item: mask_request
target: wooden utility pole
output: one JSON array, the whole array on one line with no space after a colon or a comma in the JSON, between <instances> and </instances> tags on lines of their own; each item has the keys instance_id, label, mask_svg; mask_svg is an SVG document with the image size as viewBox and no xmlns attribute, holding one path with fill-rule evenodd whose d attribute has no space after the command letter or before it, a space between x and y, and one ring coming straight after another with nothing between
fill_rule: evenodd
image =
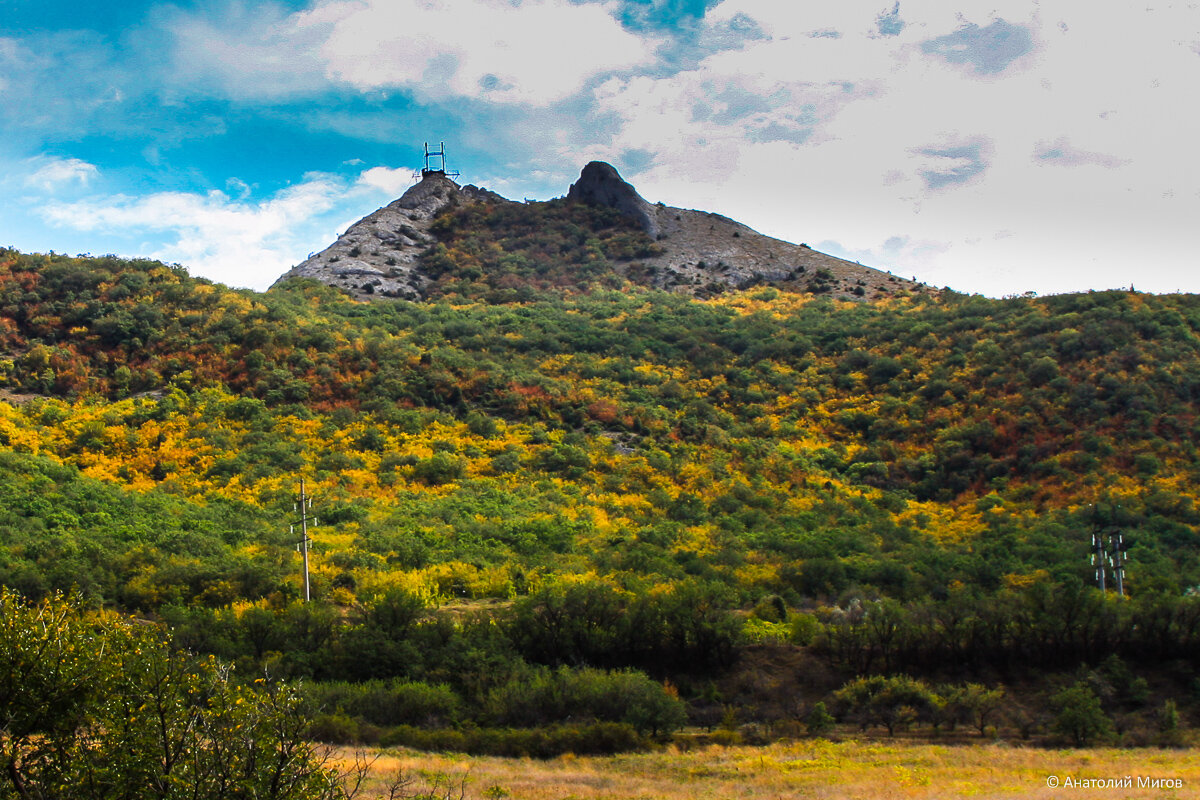
<instances>
[{"instance_id":1,"label":"wooden utility pole","mask_svg":"<svg viewBox=\"0 0 1200 800\"><path fill-rule=\"evenodd\" d=\"M299 496L293 508L299 511L300 517L297 523L301 526L302 538L297 544L297 550L303 554L303 585L305 602L309 602L311 597L309 566L309 552L311 540L308 535L308 525L310 521L314 526L318 524L317 518L310 515L313 499L306 494L305 480L301 479ZM295 529L295 524L290 529L294 535Z\"/></svg>"}]
</instances>

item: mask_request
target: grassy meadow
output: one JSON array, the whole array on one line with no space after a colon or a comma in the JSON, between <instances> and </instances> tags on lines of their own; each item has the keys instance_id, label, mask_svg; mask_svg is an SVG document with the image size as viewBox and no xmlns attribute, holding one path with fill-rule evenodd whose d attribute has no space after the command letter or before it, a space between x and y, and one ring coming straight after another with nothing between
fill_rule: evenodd
<instances>
[{"instance_id":1,"label":"grassy meadow","mask_svg":"<svg viewBox=\"0 0 1200 800\"><path fill-rule=\"evenodd\" d=\"M546 761L431 754L400 750L377 751L365 796L382 796L384 781L401 770L412 779L409 790L419 793L437 785L453 784L453 798L464 785L463 800L510 798L516 800L775 800L779 799L868 800L967 798L1019 798L1031 800L1071 797L1108 798L1194 798L1200 789L1200 749L1171 750L1087 749L1059 750L1004 746L946 746L927 743L811 740L758 747L710 747L683 752L673 747L662 751L606 757L566 756ZM1132 787L1101 788L1069 785L1068 780L1105 779L1124 780L1129 775ZM1139 787L1139 778L1180 780L1183 788ZM1048 785L1052 776L1060 781L1056 788ZM339 758L350 759L350 751L340 751Z\"/></svg>"}]
</instances>

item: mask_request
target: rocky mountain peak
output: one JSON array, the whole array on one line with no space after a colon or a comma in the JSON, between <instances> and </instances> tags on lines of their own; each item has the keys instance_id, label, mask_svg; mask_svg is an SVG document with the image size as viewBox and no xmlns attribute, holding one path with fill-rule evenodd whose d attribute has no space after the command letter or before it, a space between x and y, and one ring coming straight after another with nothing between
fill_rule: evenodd
<instances>
[{"instance_id":1,"label":"rocky mountain peak","mask_svg":"<svg viewBox=\"0 0 1200 800\"><path fill-rule=\"evenodd\" d=\"M473 202L512 202L490 191L470 185L463 188L440 172L429 172L398 199L374 212L348 228L333 244L293 268L282 277L308 277L345 290L358 297L377 296L415 299L421 295L429 281L420 268L420 256L438 240L430 231L434 219L443 212L459 204Z\"/></svg>"},{"instance_id":2,"label":"rocky mountain peak","mask_svg":"<svg viewBox=\"0 0 1200 800\"><path fill-rule=\"evenodd\" d=\"M705 296L726 290L768 284L837 297L870 299L899 291L922 290L918 285L883 272L761 234L733 220L712 213L649 203L610 164L594 161L586 165L566 196L566 205L583 204L612 208L631 220L651 239L625 256L611 256L608 265L616 275L653 288ZM475 202L500 208L511 223L523 218L537 219L541 209L563 201L521 204L482 188L459 185L440 171L426 171L421 179L396 200L355 223L324 250L306 259L280 278L307 277L342 289L360 299L387 297L417 299L437 291L435 283L447 268L431 269L426 255L451 242L446 231L434 225L436 219ZM519 261L537 257L515 253ZM506 281L521 280L508 275Z\"/></svg>"},{"instance_id":3,"label":"rocky mountain peak","mask_svg":"<svg viewBox=\"0 0 1200 800\"><path fill-rule=\"evenodd\" d=\"M633 220L653 239L658 239L659 228L653 206L639 195L634 187L623 179L613 166L605 162L593 161L584 167L577 182L571 185L567 196L568 202L581 202L614 208Z\"/></svg>"},{"instance_id":4,"label":"rocky mountain peak","mask_svg":"<svg viewBox=\"0 0 1200 800\"><path fill-rule=\"evenodd\" d=\"M457 200L461 190L456 183L443 175L436 173L431 173L422 178L422 180L411 187L398 199L389 204L388 208L417 212L424 215L434 216Z\"/></svg>"}]
</instances>

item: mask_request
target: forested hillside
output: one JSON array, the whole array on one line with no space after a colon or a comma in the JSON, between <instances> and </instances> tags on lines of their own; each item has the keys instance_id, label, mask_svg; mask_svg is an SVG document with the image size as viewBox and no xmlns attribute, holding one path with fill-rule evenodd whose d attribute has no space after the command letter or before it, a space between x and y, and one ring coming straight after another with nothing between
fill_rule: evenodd
<instances>
[{"instance_id":1,"label":"forested hillside","mask_svg":"<svg viewBox=\"0 0 1200 800\"><path fill-rule=\"evenodd\" d=\"M1002 300L906 291L867 304L766 287L700 299L636 288L610 274L587 291L564 291L551 271L535 282L515 280L537 266L508 260L511 278L428 302L355 303L314 282L289 282L263 294L225 289L155 262L0 253L0 446L0 582L32 598L75 587L94 602L167 621L187 647L325 682L331 706L365 719L383 706L359 697L373 686L396 700L378 724L441 728L546 726L586 718L652 735L736 702L764 709L763 691L720 683L767 642L818 660L837 682L883 670L951 681L1014 681L1106 662L1111 686L1127 662L1157 664L1165 689L1190 709L1200 640L1200 509L1196 508L1200 298L1113 292ZM1094 590L1091 535L1121 530L1127 546L1126 600ZM317 499L312 604L300 604L300 559L290 527L300 479ZM622 746L613 730L588 729L594 748ZM462 253L430 254L454 260L444 274L462 276ZM1125 713L1151 712L1113 689Z\"/></svg>"}]
</instances>

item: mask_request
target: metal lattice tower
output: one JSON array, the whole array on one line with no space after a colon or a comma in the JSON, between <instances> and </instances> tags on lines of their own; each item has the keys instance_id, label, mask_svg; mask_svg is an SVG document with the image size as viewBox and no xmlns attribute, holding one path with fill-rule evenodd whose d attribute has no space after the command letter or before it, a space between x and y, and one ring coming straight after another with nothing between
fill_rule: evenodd
<instances>
[{"instance_id":1,"label":"metal lattice tower","mask_svg":"<svg viewBox=\"0 0 1200 800\"><path fill-rule=\"evenodd\" d=\"M1118 595L1124 597L1124 578L1125 564L1123 534L1119 532L1110 533L1110 541L1111 561L1113 573L1115 578Z\"/></svg>"},{"instance_id":2,"label":"metal lattice tower","mask_svg":"<svg viewBox=\"0 0 1200 800\"><path fill-rule=\"evenodd\" d=\"M1099 509L1097 505L1091 507L1092 513L1092 553L1090 559L1094 567L1098 587L1102 593L1107 591L1107 573L1111 570L1118 595L1124 598L1124 583L1126 564L1128 560L1122 531L1117 524L1111 524L1119 514L1121 507L1117 505L1109 511L1109 525L1101 526L1099 518ZM1107 534L1107 547L1104 539Z\"/></svg>"},{"instance_id":3,"label":"metal lattice tower","mask_svg":"<svg viewBox=\"0 0 1200 800\"><path fill-rule=\"evenodd\" d=\"M424 145L424 166L421 172L421 178L424 179L430 176L437 176L455 179L460 176L460 171L446 171L446 155L444 142L440 142L438 150L431 150L428 141Z\"/></svg>"},{"instance_id":4,"label":"metal lattice tower","mask_svg":"<svg viewBox=\"0 0 1200 800\"><path fill-rule=\"evenodd\" d=\"M1092 543L1094 548L1094 552L1091 557L1092 564L1096 567L1095 574L1098 582L1098 586L1101 592L1106 592L1106 564L1107 556L1104 549L1102 534L1093 533L1092 538Z\"/></svg>"}]
</instances>

